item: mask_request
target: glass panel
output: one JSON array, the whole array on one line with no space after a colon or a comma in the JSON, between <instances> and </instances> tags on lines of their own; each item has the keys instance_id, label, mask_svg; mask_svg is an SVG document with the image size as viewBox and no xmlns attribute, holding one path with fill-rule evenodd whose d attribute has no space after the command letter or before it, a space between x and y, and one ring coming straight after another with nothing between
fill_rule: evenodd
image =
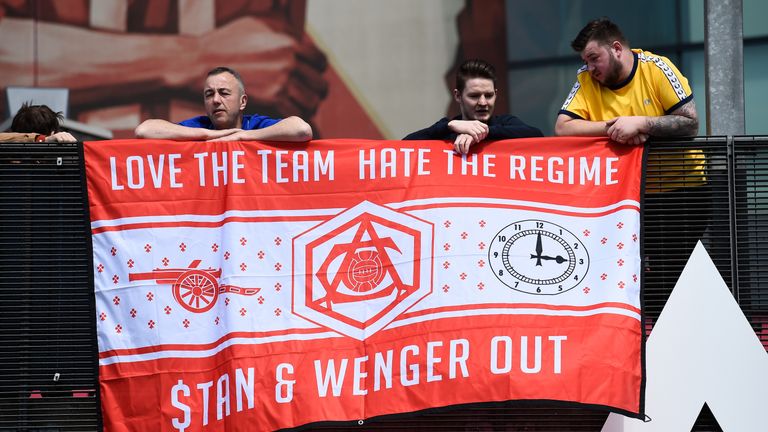
<instances>
[{"instance_id":1,"label":"glass panel","mask_svg":"<svg viewBox=\"0 0 768 432\"><path fill-rule=\"evenodd\" d=\"M745 97L745 123L747 135L764 135L768 134L768 122L765 121L768 117L768 107L765 102L768 98L768 74L765 73L768 68L768 43L763 45L749 46L744 48L744 75Z\"/></svg>"},{"instance_id":2,"label":"glass panel","mask_svg":"<svg viewBox=\"0 0 768 432\"><path fill-rule=\"evenodd\" d=\"M764 36L768 36L768 25L766 25L766 17L768 17L768 3L763 0L743 0L743 28L744 38Z\"/></svg>"},{"instance_id":3,"label":"glass panel","mask_svg":"<svg viewBox=\"0 0 768 432\"><path fill-rule=\"evenodd\" d=\"M768 68L768 44L763 45L744 47L744 74L745 122L747 135L768 135L768 125L765 121L768 116L768 108L764 102L768 97L768 75L764 74ZM697 106L697 111L700 120L699 135L706 135L706 96L705 79L706 73L703 50L688 51L683 55L682 71L688 79L693 89Z\"/></svg>"},{"instance_id":4,"label":"glass panel","mask_svg":"<svg viewBox=\"0 0 768 432\"><path fill-rule=\"evenodd\" d=\"M613 0L541 0L534 2L527 0L506 0L508 42L508 60L515 61L575 55L570 47L570 42L589 20L606 15L619 25L633 47L646 48L657 45L668 45L676 42L678 29L676 25L676 3L665 0L651 0L643 2L617 2Z\"/></svg>"},{"instance_id":5,"label":"glass panel","mask_svg":"<svg viewBox=\"0 0 768 432\"><path fill-rule=\"evenodd\" d=\"M700 0L682 0L681 4L682 18L681 16L682 42L700 43L704 41L704 1Z\"/></svg>"},{"instance_id":6,"label":"glass panel","mask_svg":"<svg viewBox=\"0 0 768 432\"><path fill-rule=\"evenodd\" d=\"M509 92L510 102L510 112L532 126L536 126L546 135L553 135L556 116L567 96L576 78L576 72L580 66L580 62L576 61L571 65L561 66L546 66L527 69L511 70L508 75L510 86Z\"/></svg>"},{"instance_id":7,"label":"glass panel","mask_svg":"<svg viewBox=\"0 0 768 432\"><path fill-rule=\"evenodd\" d=\"M705 16L704 12L706 0L682 0L681 6L682 14L682 36L684 42L700 43L704 41ZM744 38L768 36L768 25L766 25L765 18L768 14L768 3L763 0L743 0L743 32Z\"/></svg>"},{"instance_id":8,"label":"glass panel","mask_svg":"<svg viewBox=\"0 0 768 432\"><path fill-rule=\"evenodd\" d=\"M699 128L698 135L706 135L706 125L707 121L706 114L706 110L707 98L705 84L705 76L704 51L703 50L688 51L684 53L682 62L678 64L679 68L683 74L688 80L693 92L699 120Z\"/></svg>"}]
</instances>

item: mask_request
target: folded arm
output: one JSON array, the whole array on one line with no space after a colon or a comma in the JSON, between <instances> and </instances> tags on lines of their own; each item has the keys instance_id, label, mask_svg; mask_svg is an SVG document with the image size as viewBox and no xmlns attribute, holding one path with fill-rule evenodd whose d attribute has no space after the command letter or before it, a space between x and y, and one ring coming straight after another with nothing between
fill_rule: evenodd
<instances>
[{"instance_id":1,"label":"folded arm","mask_svg":"<svg viewBox=\"0 0 768 432\"><path fill-rule=\"evenodd\" d=\"M667 115L659 116L622 116L606 121L592 121L571 117L565 114L560 114L557 119L555 127L555 134L561 136L608 136L614 141L624 144L635 145L644 143L651 136L663 137L676 136L695 136L698 130L698 120L694 101L692 100Z\"/></svg>"},{"instance_id":2,"label":"folded arm","mask_svg":"<svg viewBox=\"0 0 768 432\"><path fill-rule=\"evenodd\" d=\"M648 133L652 136L697 136L699 124L695 104L693 100L689 101L668 115L656 117L649 117L647 127Z\"/></svg>"},{"instance_id":3,"label":"folded arm","mask_svg":"<svg viewBox=\"0 0 768 432\"><path fill-rule=\"evenodd\" d=\"M50 135L45 138L45 142L77 142L77 139L73 135L65 131L61 131L63 132L58 132Z\"/></svg>"},{"instance_id":4,"label":"folded arm","mask_svg":"<svg viewBox=\"0 0 768 432\"><path fill-rule=\"evenodd\" d=\"M477 120L453 120L448 123L449 129L457 135L454 141L454 151L458 154L468 154L469 150L471 146L480 142L488 137L489 127L487 124Z\"/></svg>"},{"instance_id":5,"label":"folded arm","mask_svg":"<svg viewBox=\"0 0 768 432\"><path fill-rule=\"evenodd\" d=\"M698 120L693 99L669 114L661 116L645 116L619 117L608 122L607 135L613 140L620 143L634 145L643 143L649 136L664 137L695 136L698 132Z\"/></svg>"},{"instance_id":6,"label":"folded arm","mask_svg":"<svg viewBox=\"0 0 768 432\"><path fill-rule=\"evenodd\" d=\"M230 135L241 130L239 129L211 130L209 129L184 126L160 119L148 119L141 123L135 130L136 138L161 139L184 141L202 141L214 139Z\"/></svg>"},{"instance_id":7,"label":"folded arm","mask_svg":"<svg viewBox=\"0 0 768 432\"><path fill-rule=\"evenodd\" d=\"M607 136L608 125L606 121L592 121L579 118L575 118L565 114L559 114L556 121L555 128L555 135L562 136Z\"/></svg>"},{"instance_id":8,"label":"folded arm","mask_svg":"<svg viewBox=\"0 0 768 432\"><path fill-rule=\"evenodd\" d=\"M300 118L295 116L291 116L284 119L273 125L264 128L252 130L241 130L237 129L233 132L222 136L208 139L208 141L249 141L258 140L273 141L296 142L304 142L313 139L313 133L310 125Z\"/></svg>"}]
</instances>

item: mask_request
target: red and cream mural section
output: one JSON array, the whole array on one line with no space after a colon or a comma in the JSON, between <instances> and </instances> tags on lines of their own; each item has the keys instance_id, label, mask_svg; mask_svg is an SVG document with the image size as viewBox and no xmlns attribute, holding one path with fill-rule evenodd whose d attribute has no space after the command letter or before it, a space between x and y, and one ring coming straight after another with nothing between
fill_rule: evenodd
<instances>
[{"instance_id":1,"label":"red and cream mural section","mask_svg":"<svg viewBox=\"0 0 768 432\"><path fill-rule=\"evenodd\" d=\"M246 113L282 117L298 115L312 124L316 138L339 138L400 139L408 133L426 127L450 111L454 67L462 58L479 57L489 60L500 70L498 110L506 110L506 54L504 1L486 0L482 4L461 0L423 0L416 4L408 0L376 1L324 0L166 0L140 1L118 0L0 0L0 97L7 86L69 88L69 119L111 130L116 138L132 138L135 127L146 118L163 118L176 122L203 114L202 86L206 72L217 66L230 66L242 75L249 98ZM0 121L12 116L4 103L0 103Z\"/></svg>"},{"instance_id":2,"label":"red and cream mural section","mask_svg":"<svg viewBox=\"0 0 768 432\"><path fill-rule=\"evenodd\" d=\"M523 139L482 145L479 152L460 158L443 142L324 140L287 148L258 143L193 143L106 141L85 143L92 233L101 394L105 426L109 430L271 430L330 420L354 420L459 404L515 400L551 400L601 406L630 415L642 414L639 204L642 149L610 146L603 139Z\"/></svg>"}]
</instances>

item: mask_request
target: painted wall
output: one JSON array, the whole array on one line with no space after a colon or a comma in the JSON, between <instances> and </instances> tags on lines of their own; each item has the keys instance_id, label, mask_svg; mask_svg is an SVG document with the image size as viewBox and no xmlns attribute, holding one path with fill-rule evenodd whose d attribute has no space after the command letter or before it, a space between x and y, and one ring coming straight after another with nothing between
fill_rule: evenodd
<instances>
[{"instance_id":1,"label":"painted wall","mask_svg":"<svg viewBox=\"0 0 768 432\"><path fill-rule=\"evenodd\" d=\"M428 126L452 110L453 67L466 56L483 57L495 63L505 83L505 39L504 1L498 0L482 2L482 9L470 0L379 1L371 0L90 0L0 0L0 92L7 86L65 87L70 89L68 118L112 130L117 138L133 136L133 129L145 118L162 118L179 121L202 113L202 84L206 71L221 65L231 66L242 74L250 98L247 112L278 116L298 115L312 123L318 138L400 138L411 131ZM500 86L500 107L507 107L504 87ZM9 117L4 103L0 118ZM471 28L476 21L484 24L476 29Z\"/></svg>"}]
</instances>

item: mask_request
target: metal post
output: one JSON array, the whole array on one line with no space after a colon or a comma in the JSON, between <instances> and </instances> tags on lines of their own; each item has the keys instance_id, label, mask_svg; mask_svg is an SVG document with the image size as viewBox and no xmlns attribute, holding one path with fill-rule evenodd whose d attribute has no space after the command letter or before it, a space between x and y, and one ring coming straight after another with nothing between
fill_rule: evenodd
<instances>
[{"instance_id":1,"label":"metal post","mask_svg":"<svg viewBox=\"0 0 768 432\"><path fill-rule=\"evenodd\" d=\"M706 108L707 122L706 135L745 135L743 56L743 13L742 0L705 0L705 55L707 103Z\"/></svg>"},{"instance_id":2,"label":"metal post","mask_svg":"<svg viewBox=\"0 0 768 432\"><path fill-rule=\"evenodd\" d=\"M726 146L728 181L728 194L730 253L731 279L731 290L738 304L740 300L739 277L739 267L738 265L739 259L737 219L736 214L736 170L737 160L734 140L732 136L728 136L726 140Z\"/></svg>"}]
</instances>

